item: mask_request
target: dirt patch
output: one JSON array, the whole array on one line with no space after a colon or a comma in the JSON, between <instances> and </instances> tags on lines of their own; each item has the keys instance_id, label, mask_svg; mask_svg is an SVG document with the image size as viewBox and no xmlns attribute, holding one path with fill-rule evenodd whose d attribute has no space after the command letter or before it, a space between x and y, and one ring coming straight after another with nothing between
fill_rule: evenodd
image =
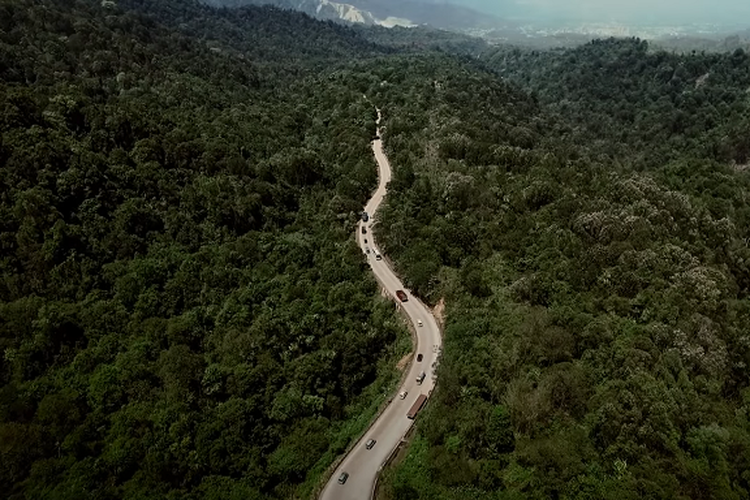
<instances>
[{"instance_id":1,"label":"dirt patch","mask_svg":"<svg viewBox=\"0 0 750 500\"><path fill-rule=\"evenodd\" d=\"M403 371L409 364L410 361L412 357L412 353L410 353L401 358L401 359L397 364L396 366L399 371Z\"/></svg>"},{"instance_id":2,"label":"dirt patch","mask_svg":"<svg viewBox=\"0 0 750 500\"><path fill-rule=\"evenodd\" d=\"M445 299L441 298L433 309L433 314L442 329L445 325L444 315L445 309Z\"/></svg>"},{"instance_id":3,"label":"dirt patch","mask_svg":"<svg viewBox=\"0 0 750 500\"><path fill-rule=\"evenodd\" d=\"M695 88L697 89L703 86L706 82L710 75L710 73L707 73L697 78L695 84Z\"/></svg>"}]
</instances>

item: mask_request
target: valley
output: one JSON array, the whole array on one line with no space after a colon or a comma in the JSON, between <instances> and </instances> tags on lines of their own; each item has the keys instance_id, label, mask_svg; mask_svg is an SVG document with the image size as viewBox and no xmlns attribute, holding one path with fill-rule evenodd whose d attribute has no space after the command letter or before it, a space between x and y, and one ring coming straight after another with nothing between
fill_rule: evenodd
<instances>
[{"instance_id":1,"label":"valley","mask_svg":"<svg viewBox=\"0 0 750 500\"><path fill-rule=\"evenodd\" d=\"M456 31L377 26L391 16L436 25L390 3L305 2L310 13L237 1L220 8L192 0L65 1L0 0L0 482L0 499L309 499L320 498L470 500L572 498L747 498L750 493L750 230L750 100L750 57L739 34L693 52L636 37L600 38L550 50L521 44L491 43L463 33L478 11L430 3L432 16L449 20ZM508 21L508 31L530 25Z\"/></svg>"}]
</instances>

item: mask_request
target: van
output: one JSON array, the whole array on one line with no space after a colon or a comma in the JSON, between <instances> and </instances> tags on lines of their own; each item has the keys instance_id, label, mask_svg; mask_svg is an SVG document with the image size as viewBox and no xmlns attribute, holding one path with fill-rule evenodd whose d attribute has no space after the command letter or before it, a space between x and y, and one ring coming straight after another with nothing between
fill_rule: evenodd
<instances>
[{"instance_id":1,"label":"van","mask_svg":"<svg viewBox=\"0 0 750 500\"><path fill-rule=\"evenodd\" d=\"M416 378L417 385L418 384L422 384L426 376L426 374L423 370Z\"/></svg>"}]
</instances>

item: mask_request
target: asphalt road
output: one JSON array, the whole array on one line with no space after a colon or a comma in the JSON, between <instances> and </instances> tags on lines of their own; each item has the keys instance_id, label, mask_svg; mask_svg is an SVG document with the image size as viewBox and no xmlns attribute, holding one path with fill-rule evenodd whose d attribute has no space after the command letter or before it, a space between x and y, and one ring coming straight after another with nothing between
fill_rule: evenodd
<instances>
[{"instance_id":1,"label":"asphalt road","mask_svg":"<svg viewBox=\"0 0 750 500\"><path fill-rule=\"evenodd\" d=\"M437 322L427 307L405 288L385 260L376 260L374 251L377 247L370 228L373 218L386 193L386 187L391 178L391 168L382 148L382 141L378 139L371 144L379 169L379 186L365 208L371 219L366 223L360 222L357 228L357 240L364 253L367 246L371 252L366 255L373 272L383 287L403 309L414 325L416 332L415 354L406 378L388 406L347 455L331 477L319 498L323 500L367 500L371 498L374 486L381 467L415 421L407 418L406 414L420 394L429 395L434 386L433 367L442 346L442 342ZM401 302L395 296L395 290L403 289L408 296L408 302ZM338 478L342 472L347 472L349 477L345 484L338 484ZM421 385L417 384L416 378L423 370L427 376ZM370 438L378 441L372 449L367 450L365 444ZM402 400L397 395L402 391L408 391L407 397ZM421 362L416 361L416 353L424 354ZM368 233L362 234L361 229L364 225ZM417 326L418 319L422 321L423 326ZM378 110L378 125L380 121L380 111Z\"/></svg>"}]
</instances>

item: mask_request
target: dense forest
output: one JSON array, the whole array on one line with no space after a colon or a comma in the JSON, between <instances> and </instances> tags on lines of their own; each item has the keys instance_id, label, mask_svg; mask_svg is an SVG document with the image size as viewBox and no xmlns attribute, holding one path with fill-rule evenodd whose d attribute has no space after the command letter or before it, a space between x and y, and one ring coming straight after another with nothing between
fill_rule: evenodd
<instances>
[{"instance_id":1,"label":"dense forest","mask_svg":"<svg viewBox=\"0 0 750 500\"><path fill-rule=\"evenodd\" d=\"M467 37L434 31L352 28L270 8L212 9L192 0L0 0L0 468L1 498L310 498L330 465L363 430L398 380L396 365L410 339L392 306L382 298L353 237L357 214L377 180L369 143L375 133L375 104L383 110L385 145L395 171L387 203L375 224L379 240L412 290L430 303L446 302L445 340L436 393L420 417L407 454L381 481L380 496L388 499L655 498L747 498L750 492L750 213L749 56L744 52L678 55L654 50L641 40L599 40L574 49L545 51L486 46Z\"/></svg>"},{"instance_id":2,"label":"dense forest","mask_svg":"<svg viewBox=\"0 0 750 500\"><path fill-rule=\"evenodd\" d=\"M156 2L120 1L118 6L81 1L3 0L0 8L0 372L0 498L45 498L285 498L310 494L326 468L364 427L398 377L391 360L409 339L391 306L382 298L352 237L358 212L377 180L369 145L376 113L357 87L331 75L335 62L385 51L345 27L271 9L216 11L185 1Z\"/></svg>"},{"instance_id":3,"label":"dense forest","mask_svg":"<svg viewBox=\"0 0 750 500\"><path fill-rule=\"evenodd\" d=\"M385 137L396 171L388 204L379 222L379 237L413 289L434 303L444 297L447 307L445 345L436 395L423 415L405 461L388 472L380 498L413 499L626 498L747 498L750 493L750 333L750 248L749 178L747 171L747 89L750 84L750 58L744 53L674 55L653 51L641 40L605 40L568 50L541 52L496 48L462 71L435 72L436 63L410 64L405 88L383 88L379 97L389 103ZM418 98L402 99L406 87Z\"/></svg>"},{"instance_id":4,"label":"dense forest","mask_svg":"<svg viewBox=\"0 0 750 500\"><path fill-rule=\"evenodd\" d=\"M711 159L726 163L745 164L750 157L750 138L747 133L750 122L750 105L746 99L750 70L750 56L739 48L732 53L680 55L649 49L648 42L636 39L620 40L598 40L574 50L528 51L511 48L498 48L487 51L481 58L503 78L513 82L539 99L546 111L563 117L566 127L554 135L562 141L577 145L578 149L608 156L610 161L625 162L636 168L658 168L673 160L690 159Z\"/></svg>"}]
</instances>

